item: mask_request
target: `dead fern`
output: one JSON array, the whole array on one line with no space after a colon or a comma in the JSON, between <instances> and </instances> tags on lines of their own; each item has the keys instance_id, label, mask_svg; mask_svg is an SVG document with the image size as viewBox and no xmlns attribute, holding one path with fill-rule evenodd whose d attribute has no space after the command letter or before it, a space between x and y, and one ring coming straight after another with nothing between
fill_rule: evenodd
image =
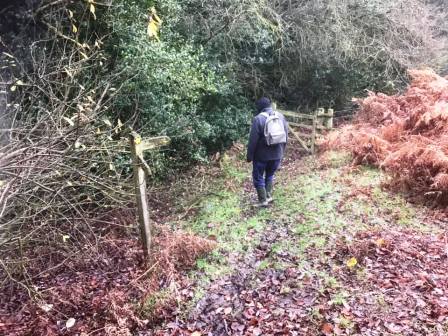
<instances>
[{"instance_id":1,"label":"dead fern","mask_svg":"<svg viewBox=\"0 0 448 336\"><path fill-rule=\"evenodd\" d=\"M323 149L349 150L353 156L355 165L365 164L378 166L389 172L392 178L389 184L401 189L425 195L444 205L448 200L448 80L438 75L432 69L422 69L409 71L412 82L406 92L401 95L390 96L380 93L369 93L368 97L358 101L360 105L354 124L345 126L328 135L322 146Z\"/></svg>"}]
</instances>

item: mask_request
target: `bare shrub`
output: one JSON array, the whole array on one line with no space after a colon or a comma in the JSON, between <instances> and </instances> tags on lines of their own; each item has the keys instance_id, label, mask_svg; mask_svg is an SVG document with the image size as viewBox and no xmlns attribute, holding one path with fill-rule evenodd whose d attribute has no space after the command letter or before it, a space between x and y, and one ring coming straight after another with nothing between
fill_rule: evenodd
<instances>
[{"instance_id":1,"label":"bare shrub","mask_svg":"<svg viewBox=\"0 0 448 336\"><path fill-rule=\"evenodd\" d=\"M317 1L301 0L287 1L283 0L269 1L246 0L242 1L196 1L197 5L187 18L186 29L190 34L200 29L206 47L215 52L220 63L238 67L240 80L256 95L266 93L288 103L293 102L303 104L310 100L327 102L332 99L344 98L365 88L387 87L392 90L396 82L401 83L406 79L404 70L424 64L435 66L440 63L446 49L445 19L447 11L445 5L417 0L383 1L346 0L342 1L332 0Z\"/></svg>"},{"instance_id":2,"label":"bare shrub","mask_svg":"<svg viewBox=\"0 0 448 336\"><path fill-rule=\"evenodd\" d=\"M110 74L105 67L101 36L93 33L93 19L88 4L80 3L69 12L64 1L45 1L34 11L35 19L42 28L38 30L38 38L30 45L17 52L23 57L16 57L13 51L8 50L7 57L2 57L3 65L10 66L12 79L8 89L11 99L8 117L11 123L6 144L0 148L0 248L3 256L0 267L4 277L21 283L33 292L26 266L29 261L26 254L39 246L51 246L54 260L64 260L68 246L80 249L90 246L99 234L92 223L102 214L114 207L125 207L133 201L132 185L123 170L128 169L122 162L127 162L126 142L121 141L126 127L117 120L108 119L107 114L119 86L113 87L120 77L120 73ZM38 256L34 263L58 267L44 260L49 256ZM21 267L17 267L17 256L22 260Z\"/></svg>"}]
</instances>

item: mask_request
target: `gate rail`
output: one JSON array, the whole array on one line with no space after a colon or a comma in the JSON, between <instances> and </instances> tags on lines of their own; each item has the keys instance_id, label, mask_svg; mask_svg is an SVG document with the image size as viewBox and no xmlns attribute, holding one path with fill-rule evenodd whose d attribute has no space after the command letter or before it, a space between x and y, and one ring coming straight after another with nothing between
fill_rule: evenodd
<instances>
[{"instance_id":1,"label":"gate rail","mask_svg":"<svg viewBox=\"0 0 448 336\"><path fill-rule=\"evenodd\" d=\"M314 154L316 150L316 139L321 132L331 130L333 126L334 109L327 109L327 111L323 108L319 108L312 114L307 114L291 111L276 109L285 116L288 121L289 127L289 131L305 150L310 154Z\"/></svg>"}]
</instances>

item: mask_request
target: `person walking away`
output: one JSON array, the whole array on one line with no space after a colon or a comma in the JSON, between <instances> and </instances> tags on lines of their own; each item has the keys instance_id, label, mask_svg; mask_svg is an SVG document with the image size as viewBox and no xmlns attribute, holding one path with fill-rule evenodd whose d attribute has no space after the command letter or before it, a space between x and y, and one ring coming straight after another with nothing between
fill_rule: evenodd
<instances>
[{"instance_id":1,"label":"person walking away","mask_svg":"<svg viewBox=\"0 0 448 336\"><path fill-rule=\"evenodd\" d=\"M273 182L275 173L279 168L284 155L286 146L288 139L288 125L284 116L280 113L272 108L272 103L268 98L264 97L256 102L257 115L253 118L249 139L247 150L247 162L252 162L253 166L253 183L257 193L258 199L257 207L265 207L273 201Z\"/></svg>"}]
</instances>

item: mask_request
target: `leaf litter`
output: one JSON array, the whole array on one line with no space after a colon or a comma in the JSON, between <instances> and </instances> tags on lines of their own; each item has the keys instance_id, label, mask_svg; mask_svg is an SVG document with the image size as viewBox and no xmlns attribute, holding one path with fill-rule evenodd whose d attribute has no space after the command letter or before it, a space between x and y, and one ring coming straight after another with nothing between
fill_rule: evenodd
<instances>
[{"instance_id":1,"label":"leaf litter","mask_svg":"<svg viewBox=\"0 0 448 336\"><path fill-rule=\"evenodd\" d=\"M211 251L216 246L214 242L183 232L173 232L165 229L161 229L154 243L153 265L148 269L143 262L140 244L135 240L111 234L99 240L96 253L88 249L65 261L64 267L42 272L43 266L38 263L28 268L27 272L37 287L39 295L35 300L31 300L26 292L17 284L12 283L2 288L0 315L0 332L10 336L21 335L51 335L82 334L97 330L103 335L114 336L121 333L126 335L133 330L144 329L168 316L176 308L171 297L154 305L152 312L143 319L139 313L148 297L160 290L172 285L187 286L182 270L191 269L194 265L196 259ZM36 256L45 251L37 249ZM29 254L28 258L38 258Z\"/></svg>"},{"instance_id":2,"label":"leaf litter","mask_svg":"<svg viewBox=\"0 0 448 336\"><path fill-rule=\"evenodd\" d=\"M3 288L0 328L8 335L86 335L93 332L99 335L195 335L445 335L448 315L448 279L446 275L448 252L447 236L443 233L425 233L391 227L387 230L364 230L349 240L335 232L322 250L311 244L300 256L286 249L275 249L279 242L298 244L293 228L294 220L282 217L267 221L266 229L262 233L249 232L247 239L258 240L252 249L228 257L235 271L212 282L203 297L186 317L179 309L179 303L192 299L195 285L186 278L184 271L192 268L197 257L203 255L215 247L215 242L184 233L160 230L157 244L156 269L151 270L152 277L146 277L148 269L142 266L140 248L137 241L110 232L100 241L95 254L80 254L81 258L67 260L63 271L41 273L38 282L43 302L36 304L27 299L26 293L13 287ZM151 309L151 320L143 319L136 309L160 290L174 285L174 294L164 298L158 297ZM284 168L284 174L291 174L304 165L299 161L290 160ZM29 271L34 277L39 274L39 265ZM369 197L370 193L362 190L363 195ZM243 187L250 189L245 180ZM162 327L153 329L160 322ZM46 251L34 251L38 254Z\"/></svg>"},{"instance_id":3,"label":"leaf litter","mask_svg":"<svg viewBox=\"0 0 448 336\"><path fill-rule=\"evenodd\" d=\"M447 237L443 235L422 234L416 231L403 231L386 232L366 231L359 233L349 245L341 240L335 242L330 259L322 258L317 251L307 251L307 257L312 258L315 268L331 272L339 284L337 288L324 287L322 279L312 270L297 266L297 257L286 253L277 254L274 259L290 265L282 269L268 268L260 271L253 267L269 253L268 245L260 244L254 251L255 262L249 258L241 262L241 272L222 279L212 284L206 296L197 306L193 314L185 321L177 320L166 329L157 331L154 335L188 335L194 331L206 335L393 335L445 335L448 318L448 276L446 272L448 265L448 250ZM356 256L357 264L347 267L347 258L350 254ZM265 242L269 244L279 238L267 231ZM338 303L334 298L343 289L348 294Z\"/></svg>"}]
</instances>

